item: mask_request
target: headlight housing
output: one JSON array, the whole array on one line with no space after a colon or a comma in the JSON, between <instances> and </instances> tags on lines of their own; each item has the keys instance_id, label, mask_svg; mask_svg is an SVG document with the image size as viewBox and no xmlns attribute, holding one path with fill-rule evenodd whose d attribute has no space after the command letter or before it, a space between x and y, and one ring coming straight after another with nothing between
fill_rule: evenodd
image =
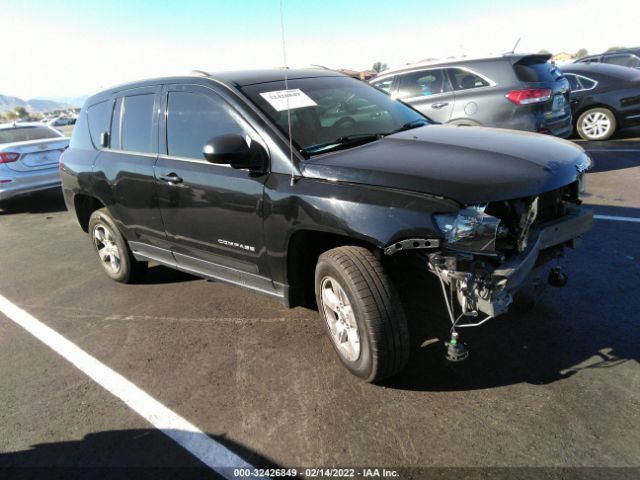
<instances>
[{"instance_id":1,"label":"headlight housing","mask_svg":"<svg viewBox=\"0 0 640 480\"><path fill-rule=\"evenodd\" d=\"M470 206L459 211L457 215L446 214L438 215L434 215L436 223L444 235L446 244L451 248L462 251L473 253L489 255L496 255L495 245L500 225L500 219L485 213L486 205Z\"/></svg>"}]
</instances>

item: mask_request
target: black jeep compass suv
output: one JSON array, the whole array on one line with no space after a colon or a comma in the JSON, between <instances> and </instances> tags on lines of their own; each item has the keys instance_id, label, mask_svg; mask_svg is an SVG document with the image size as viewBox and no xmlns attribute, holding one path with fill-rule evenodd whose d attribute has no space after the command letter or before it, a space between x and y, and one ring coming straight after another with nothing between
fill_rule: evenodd
<instances>
[{"instance_id":1,"label":"black jeep compass suv","mask_svg":"<svg viewBox=\"0 0 640 480\"><path fill-rule=\"evenodd\" d=\"M401 371L409 358L409 331L397 292L386 270L389 260L410 255L439 279L444 299L452 323L448 359L459 360L466 356L455 329L476 325L509 309L513 294L540 276L541 267L591 227L592 214L579 206L585 171L592 163L582 149L565 141L535 134L492 129L433 125L420 113L359 80L322 70L270 70L154 79L111 88L86 100L60 167L66 204L87 233L105 272L116 281L131 282L140 279L149 261L244 287L281 300L287 305L317 306L339 358L352 373L368 381L377 381Z\"/></svg>"}]
</instances>

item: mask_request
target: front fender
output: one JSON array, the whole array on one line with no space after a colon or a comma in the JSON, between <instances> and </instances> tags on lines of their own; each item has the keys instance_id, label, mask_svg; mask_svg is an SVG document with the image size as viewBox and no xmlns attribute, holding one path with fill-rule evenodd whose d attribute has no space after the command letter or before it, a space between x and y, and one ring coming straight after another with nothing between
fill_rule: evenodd
<instances>
[{"instance_id":1,"label":"front fender","mask_svg":"<svg viewBox=\"0 0 640 480\"><path fill-rule=\"evenodd\" d=\"M408 238L433 238L441 235L433 219L432 213L458 212L460 205L454 201L424 194L370 186L306 178L300 178L292 184L289 176L272 174L265 185L265 203L264 208L266 245L272 259L271 268L274 281L284 281L286 269L286 256L290 238L300 230L324 232L350 238L380 248L397 241Z\"/></svg>"}]
</instances>

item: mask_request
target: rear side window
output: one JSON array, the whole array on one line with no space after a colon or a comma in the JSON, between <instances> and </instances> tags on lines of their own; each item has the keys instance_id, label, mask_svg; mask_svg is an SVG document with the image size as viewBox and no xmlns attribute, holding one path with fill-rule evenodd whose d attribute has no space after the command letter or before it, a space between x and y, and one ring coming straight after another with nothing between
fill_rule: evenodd
<instances>
[{"instance_id":1,"label":"rear side window","mask_svg":"<svg viewBox=\"0 0 640 480\"><path fill-rule=\"evenodd\" d=\"M214 137L226 134L235 134L246 135L245 131L221 101L217 101L212 96L190 92L170 92L168 98L167 133L167 141L168 155L193 159L204 160L203 149L208 140Z\"/></svg>"},{"instance_id":2,"label":"rear side window","mask_svg":"<svg viewBox=\"0 0 640 480\"><path fill-rule=\"evenodd\" d=\"M580 88L585 90L593 88L596 86L597 82L591 79L584 77L579 77L578 80L580 87Z\"/></svg>"},{"instance_id":3,"label":"rear side window","mask_svg":"<svg viewBox=\"0 0 640 480\"><path fill-rule=\"evenodd\" d=\"M50 138L57 138L62 136L61 134L51 129L44 126L16 126L18 127L4 129L0 129L0 144L6 143L19 142Z\"/></svg>"},{"instance_id":4,"label":"rear side window","mask_svg":"<svg viewBox=\"0 0 640 480\"><path fill-rule=\"evenodd\" d=\"M464 90L469 89L490 86L489 82L478 75L465 69L457 68L450 68L448 70L451 81L455 90Z\"/></svg>"},{"instance_id":5,"label":"rear side window","mask_svg":"<svg viewBox=\"0 0 640 480\"><path fill-rule=\"evenodd\" d=\"M112 111L113 101L108 100L89 107L87 111L90 135L93 143L96 147L100 147L100 139L101 133L109 131Z\"/></svg>"},{"instance_id":6,"label":"rear side window","mask_svg":"<svg viewBox=\"0 0 640 480\"><path fill-rule=\"evenodd\" d=\"M372 84L373 86L387 93L390 93L393 81L393 77L390 78L373 83Z\"/></svg>"},{"instance_id":7,"label":"rear side window","mask_svg":"<svg viewBox=\"0 0 640 480\"><path fill-rule=\"evenodd\" d=\"M572 91L576 91L580 89L580 88L577 77L575 75L569 74L565 74L565 76L569 83Z\"/></svg>"},{"instance_id":8,"label":"rear side window","mask_svg":"<svg viewBox=\"0 0 640 480\"><path fill-rule=\"evenodd\" d=\"M123 150L140 153L155 153L156 148L153 144L153 119L155 96L154 94L144 94L124 97L122 106L123 110L122 129L122 135L121 142Z\"/></svg>"},{"instance_id":9,"label":"rear side window","mask_svg":"<svg viewBox=\"0 0 640 480\"><path fill-rule=\"evenodd\" d=\"M444 74L444 70L440 69L434 69L430 70L422 71L408 73L400 77L400 86L398 98L405 98L434 95L447 92L451 90L449 83Z\"/></svg>"},{"instance_id":10,"label":"rear side window","mask_svg":"<svg viewBox=\"0 0 640 480\"><path fill-rule=\"evenodd\" d=\"M514 65L514 70L518 79L523 82L539 83L542 82L553 82L561 78L562 75L555 66L546 61L540 61L537 57L529 58L526 57L515 64Z\"/></svg>"},{"instance_id":11,"label":"rear side window","mask_svg":"<svg viewBox=\"0 0 640 480\"><path fill-rule=\"evenodd\" d=\"M77 119L70 141L70 148L86 149L89 150L93 148L87 121L87 111L82 110Z\"/></svg>"}]
</instances>

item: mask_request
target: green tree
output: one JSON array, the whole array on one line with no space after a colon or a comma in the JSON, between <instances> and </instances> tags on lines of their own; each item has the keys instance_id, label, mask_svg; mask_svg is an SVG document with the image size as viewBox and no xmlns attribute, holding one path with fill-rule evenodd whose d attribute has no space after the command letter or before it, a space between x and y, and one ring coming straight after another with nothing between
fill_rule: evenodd
<instances>
[{"instance_id":1,"label":"green tree","mask_svg":"<svg viewBox=\"0 0 640 480\"><path fill-rule=\"evenodd\" d=\"M624 49L627 47L619 46L612 46L607 49L606 52L611 52Z\"/></svg>"},{"instance_id":2,"label":"green tree","mask_svg":"<svg viewBox=\"0 0 640 480\"><path fill-rule=\"evenodd\" d=\"M588 55L588 50L584 48L582 48L578 50L576 54L576 58L582 58Z\"/></svg>"},{"instance_id":3,"label":"green tree","mask_svg":"<svg viewBox=\"0 0 640 480\"><path fill-rule=\"evenodd\" d=\"M11 112L11 116L15 118L23 118L28 116L28 113L24 107L23 107L17 106L19 107L14 107Z\"/></svg>"},{"instance_id":4,"label":"green tree","mask_svg":"<svg viewBox=\"0 0 640 480\"><path fill-rule=\"evenodd\" d=\"M378 73L379 73L387 69L387 65L381 62L375 62L372 67L372 70Z\"/></svg>"},{"instance_id":5,"label":"green tree","mask_svg":"<svg viewBox=\"0 0 640 480\"><path fill-rule=\"evenodd\" d=\"M551 52L545 49L541 49L538 53L539 54L551 54Z\"/></svg>"}]
</instances>

